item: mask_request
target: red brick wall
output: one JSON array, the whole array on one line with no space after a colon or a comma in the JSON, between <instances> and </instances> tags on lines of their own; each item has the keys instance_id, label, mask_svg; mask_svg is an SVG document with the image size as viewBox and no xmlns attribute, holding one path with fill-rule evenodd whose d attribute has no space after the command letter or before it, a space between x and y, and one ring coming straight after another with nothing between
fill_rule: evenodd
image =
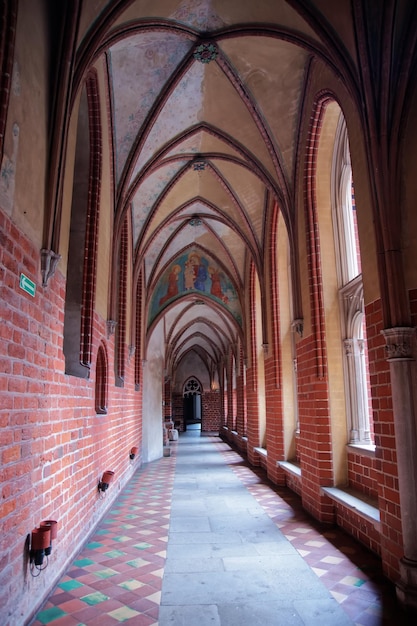
<instances>
[{"instance_id":1,"label":"red brick wall","mask_svg":"<svg viewBox=\"0 0 417 626\"><path fill-rule=\"evenodd\" d=\"M107 340L105 320L94 317L93 362L89 381L64 375L63 334L65 282L59 270L44 289L41 284L39 252L18 230L7 217L0 214L0 277L1 281L0 364L0 523L0 614L5 623L18 623L32 613L61 573L67 562L77 551L118 492L119 485L126 482L140 461L140 455L131 463L128 452L133 445L141 446L141 393L134 391L134 360L127 364L124 389L114 387L114 339ZM58 519L58 535L48 567L37 580L30 576L25 548L28 535L44 519ZM105 343L109 358L108 415L95 415L95 361L100 341ZM115 478L104 500L98 499L97 484L105 469L115 470ZM31 297L18 287L21 271L37 284L36 297Z\"/></svg>"},{"instance_id":2,"label":"red brick wall","mask_svg":"<svg viewBox=\"0 0 417 626\"><path fill-rule=\"evenodd\" d=\"M266 405L267 461L267 473L269 478L276 484L285 485L285 475L277 466L277 460L284 460L284 437L282 407L282 390L276 385L276 369L277 365L273 356L265 360L265 385Z\"/></svg>"},{"instance_id":3,"label":"red brick wall","mask_svg":"<svg viewBox=\"0 0 417 626\"><path fill-rule=\"evenodd\" d=\"M255 379L257 369L252 367L247 369L247 435L248 439L247 448L248 458L251 463L256 466L259 465L259 456L254 453L253 448L259 445L259 412L257 392L257 387Z\"/></svg>"},{"instance_id":4,"label":"red brick wall","mask_svg":"<svg viewBox=\"0 0 417 626\"><path fill-rule=\"evenodd\" d=\"M376 469L377 462L374 454L363 452L358 448L352 447L348 449L348 482L350 487L362 493L368 497L377 499L378 495L378 473Z\"/></svg>"},{"instance_id":5,"label":"red brick wall","mask_svg":"<svg viewBox=\"0 0 417 626\"><path fill-rule=\"evenodd\" d=\"M333 506L321 493L320 486L329 486L333 484L332 456L330 429L330 416L327 378L320 379L317 375L317 364L314 337L310 336L301 340L297 346L298 384L300 435L298 441L297 448L299 455L302 473L302 495L303 505L313 516L322 521L327 522L333 521Z\"/></svg>"},{"instance_id":6,"label":"red brick wall","mask_svg":"<svg viewBox=\"0 0 417 626\"><path fill-rule=\"evenodd\" d=\"M210 431L219 432L220 429L221 405L220 393L215 391L208 392L204 392L202 396L202 431Z\"/></svg>"},{"instance_id":7,"label":"red brick wall","mask_svg":"<svg viewBox=\"0 0 417 626\"><path fill-rule=\"evenodd\" d=\"M174 423L179 422L180 423L179 430L180 432L184 431L184 411L183 413L184 406L184 402L183 395L179 393L172 393L172 418Z\"/></svg>"},{"instance_id":8,"label":"red brick wall","mask_svg":"<svg viewBox=\"0 0 417 626\"><path fill-rule=\"evenodd\" d=\"M337 512L336 519L337 524L356 539L377 554L380 554L380 534L371 521L365 519L350 509L338 503L336 508Z\"/></svg>"},{"instance_id":9,"label":"red brick wall","mask_svg":"<svg viewBox=\"0 0 417 626\"><path fill-rule=\"evenodd\" d=\"M370 375L376 450L376 479L378 483L379 506L381 517L381 554L386 574L390 579L395 580L398 576L398 563L403 554L397 468L396 463L396 444L395 439L389 364L386 356L384 336L380 333L383 327L382 303L378 300L366 306L366 313Z\"/></svg>"}]
</instances>

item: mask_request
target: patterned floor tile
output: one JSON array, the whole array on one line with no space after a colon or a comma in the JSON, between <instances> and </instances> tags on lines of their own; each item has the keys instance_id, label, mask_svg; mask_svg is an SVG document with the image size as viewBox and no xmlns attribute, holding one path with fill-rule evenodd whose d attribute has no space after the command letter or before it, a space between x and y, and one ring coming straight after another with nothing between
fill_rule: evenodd
<instances>
[{"instance_id":1,"label":"patterned floor tile","mask_svg":"<svg viewBox=\"0 0 417 626\"><path fill-rule=\"evenodd\" d=\"M37 615L31 626L115 626L122 624L137 626L157 626L169 526L171 496L176 456L173 444L173 454L140 468L112 506ZM266 480L265 473L261 468L250 468L241 456L216 437L211 437L212 442L222 454L224 459L278 527L306 561L357 626L400 626L399 618L395 614L395 593L383 576L378 558L367 551L340 530L319 525L306 514L297 495L285 489L275 488Z\"/></svg>"}]
</instances>

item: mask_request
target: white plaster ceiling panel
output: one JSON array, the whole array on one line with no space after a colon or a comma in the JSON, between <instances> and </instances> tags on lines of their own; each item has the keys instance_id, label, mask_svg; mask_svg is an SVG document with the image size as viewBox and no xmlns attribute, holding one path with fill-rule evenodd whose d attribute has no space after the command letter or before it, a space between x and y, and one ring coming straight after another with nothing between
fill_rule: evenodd
<instances>
[{"instance_id":1,"label":"white plaster ceiling panel","mask_svg":"<svg viewBox=\"0 0 417 626\"><path fill-rule=\"evenodd\" d=\"M157 17L170 18L204 32L217 29L229 24L251 22L266 23L270 22L282 25L316 38L315 33L297 12L290 6L286 0L149 0L137 0L129 6L115 24L119 25L139 17L144 18L152 18ZM333 14L339 10L339 3L332 4L330 9L328 0L319 0L328 10L334 9ZM102 6L106 4L111 0L95 0L95 5ZM96 15L93 11L89 11L90 19ZM345 22L349 22L342 12Z\"/></svg>"},{"instance_id":2,"label":"white plaster ceiling panel","mask_svg":"<svg viewBox=\"0 0 417 626\"><path fill-rule=\"evenodd\" d=\"M276 176L274 165L261 134L251 114L234 86L226 76L216 62L210 62L206 71L204 86L204 109L202 113L204 120L229 135L257 158L272 175ZM219 46L223 48L223 41Z\"/></svg>"},{"instance_id":3,"label":"white plaster ceiling panel","mask_svg":"<svg viewBox=\"0 0 417 626\"><path fill-rule=\"evenodd\" d=\"M245 159L244 155L239 151L235 149L226 142L219 138L214 136L208 132L205 132L202 139L201 150L202 153L218 153L233 157L241 160L241 161Z\"/></svg>"},{"instance_id":4,"label":"white plaster ceiling panel","mask_svg":"<svg viewBox=\"0 0 417 626\"><path fill-rule=\"evenodd\" d=\"M203 84L205 67L202 63L194 62L175 88L160 112L142 148L134 171L133 179L142 168L166 143L182 133L190 126L195 125L200 119L200 114L203 101Z\"/></svg>"},{"instance_id":5,"label":"white plaster ceiling panel","mask_svg":"<svg viewBox=\"0 0 417 626\"><path fill-rule=\"evenodd\" d=\"M178 361L177 370L175 374L176 380L179 376L179 386L178 391L183 393L184 383L189 377L191 372L192 378L196 377L204 388L209 388L210 380L210 374L212 359L204 350L196 348L185 352L181 350L178 356Z\"/></svg>"},{"instance_id":6,"label":"white plaster ceiling panel","mask_svg":"<svg viewBox=\"0 0 417 626\"><path fill-rule=\"evenodd\" d=\"M113 87L112 94L114 117L115 148L117 176L119 178L135 139L144 122L147 115L167 81L190 48L191 42L174 34L166 33L143 32L124 39L120 41L110 48L109 55L109 68L111 83Z\"/></svg>"},{"instance_id":7,"label":"white plaster ceiling panel","mask_svg":"<svg viewBox=\"0 0 417 626\"><path fill-rule=\"evenodd\" d=\"M208 203L219 207L223 210L227 210L232 201L230 196L223 187L221 183L213 174L208 166L204 171L194 171L190 166L185 173L178 179L175 185L171 187L160 206L160 212L165 214L167 210L171 211L175 208L181 206L188 201L193 201L198 198L208 201Z\"/></svg>"},{"instance_id":8,"label":"white plaster ceiling panel","mask_svg":"<svg viewBox=\"0 0 417 626\"><path fill-rule=\"evenodd\" d=\"M258 244L262 242L263 214L264 208L265 186L257 176L247 169L230 162L218 161L214 161L217 168L223 175L225 179L234 191L250 222L257 237Z\"/></svg>"},{"instance_id":9,"label":"white plaster ceiling panel","mask_svg":"<svg viewBox=\"0 0 417 626\"><path fill-rule=\"evenodd\" d=\"M126 10L122 13L120 18L114 23L117 25L121 25L126 23L130 23L136 19L141 18L150 18L161 17L166 18L174 12L181 0L134 0L133 2L129 2Z\"/></svg>"},{"instance_id":10,"label":"white plaster ceiling panel","mask_svg":"<svg viewBox=\"0 0 417 626\"><path fill-rule=\"evenodd\" d=\"M212 216L218 216L218 211L210 206L205 202L201 200L195 200L188 204L182 209L176 213L175 218L185 218L201 214Z\"/></svg>"},{"instance_id":11,"label":"white plaster ceiling panel","mask_svg":"<svg viewBox=\"0 0 417 626\"><path fill-rule=\"evenodd\" d=\"M187 339L186 337L181 343L180 341L181 348L180 352L178 356L182 355L186 352L192 350L195 345L197 338L198 340L198 345L202 347L213 359L216 355L213 349L211 344L205 336L197 335L192 335Z\"/></svg>"},{"instance_id":12,"label":"white plaster ceiling panel","mask_svg":"<svg viewBox=\"0 0 417 626\"><path fill-rule=\"evenodd\" d=\"M310 37L316 38L315 33L300 15L290 6L286 0L241 0L229 2L225 2L225 0L213 0L213 8L226 24L252 22L261 24L266 23L275 23L306 34ZM332 3L332 7L336 7L340 3ZM328 4L328 0L322 1Z\"/></svg>"},{"instance_id":13,"label":"white plaster ceiling panel","mask_svg":"<svg viewBox=\"0 0 417 626\"><path fill-rule=\"evenodd\" d=\"M227 340L231 341L234 337L228 325L224 323L224 319L219 312L203 304L201 305L192 305L182 311L180 316L177 318L177 322L173 328L173 335L178 334L181 330L187 326L192 326L195 320L197 320L202 317L206 320L210 320L220 335L224 336ZM168 315L172 315L171 310Z\"/></svg>"},{"instance_id":14,"label":"white plaster ceiling panel","mask_svg":"<svg viewBox=\"0 0 417 626\"><path fill-rule=\"evenodd\" d=\"M189 300L178 300L173 307L168 310L165 314L165 318L167 323L167 328L172 329L175 333L179 322L184 319L187 314L190 307L190 303Z\"/></svg>"},{"instance_id":15,"label":"white plaster ceiling panel","mask_svg":"<svg viewBox=\"0 0 417 626\"><path fill-rule=\"evenodd\" d=\"M219 342L219 337L212 332L209 324L200 325L196 323L193 323L192 327L187 329L182 333L175 337L175 342L182 346L182 350L186 350L190 348L190 341L194 343L195 341L195 336L198 335L203 338L203 342L199 342L199 345L203 345L210 356L215 360L219 355L217 346Z\"/></svg>"},{"instance_id":16,"label":"white plaster ceiling panel","mask_svg":"<svg viewBox=\"0 0 417 626\"><path fill-rule=\"evenodd\" d=\"M166 188L169 183L181 168L185 165L186 161L178 161L166 165L159 168L146 178L139 187L132 202L134 242L135 246L144 224L157 201Z\"/></svg>"},{"instance_id":17,"label":"white plaster ceiling panel","mask_svg":"<svg viewBox=\"0 0 417 626\"><path fill-rule=\"evenodd\" d=\"M152 218L149 223L146 236L148 238L152 236L160 226L161 221L171 215L178 207L183 205L185 202L193 200L199 196L199 179L192 170L188 169L176 182L169 190L160 204L157 211L152 214Z\"/></svg>"},{"instance_id":18,"label":"white plaster ceiling panel","mask_svg":"<svg viewBox=\"0 0 417 626\"><path fill-rule=\"evenodd\" d=\"M200 318L193 319L192 325L184 332L182 336L186 336L187 334L198 333L205 335L214 344L218 342L219 338L218 334L215 331L206 318L202 319L201 315Z\"/></svg>"},{"instance_id":19,"label":"white plaster ceiling panel","mask_svg":"<svg viewBox=\"0 0 417 626\"><path fill-rule=\"evenodd\" d=\"M200 153L201 149L202 137L203 133L200 131L188 137L182 141L165 155L166 157L170 157L183 154L187 154L191 155Z\"/></svg>"},{"instance_id":20,"label":"white plaster ceiling panel","mask_svg":"<svg viewBox=\"0 0 417 626\"><path fill-rule=\"evenodd\" d=\"M254 38L248 37L223 42L222 46L257 103L258 108L264 117L282 156L287 176L291 176L292 170L297 126L299 118L299 103L304 84L307 55L306 51L292 44L267 37L258 37L256 46L250 45Z\"/></svg>"}]
</instances>

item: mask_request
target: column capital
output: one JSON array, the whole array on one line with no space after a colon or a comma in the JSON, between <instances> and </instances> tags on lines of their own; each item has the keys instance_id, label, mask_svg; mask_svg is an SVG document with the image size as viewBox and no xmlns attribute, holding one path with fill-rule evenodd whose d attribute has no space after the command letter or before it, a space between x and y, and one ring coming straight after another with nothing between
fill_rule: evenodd
<instances>
[{"instance_id":1,"label":"column capital","mask_svg":"<svg viewBox=\"0 0 417 626\"><path fill-rule=\"evenodd\" d=\"M388 328L381 331L385 339L386 343L387 361L401 360L413 360L413 343L415 336L415 327L394 327L392 328Z\"/></svg>"}]
</instances>

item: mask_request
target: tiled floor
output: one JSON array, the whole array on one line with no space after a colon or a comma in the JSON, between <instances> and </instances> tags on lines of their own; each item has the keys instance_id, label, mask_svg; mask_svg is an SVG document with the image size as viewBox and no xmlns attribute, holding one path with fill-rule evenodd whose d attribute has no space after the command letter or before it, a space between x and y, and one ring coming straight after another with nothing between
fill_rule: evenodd
<instances>
[{"instance_id":1,"label":"tiled floor","mask_svg":"<svg viewBox=\"0 0 417 626\"><path fill-rule=\"evenodd\" d=\"M171 445L172 454L141 468L123 491L33 621L33 626L49 624L56 626L114 626L121 623L143 626L158 624L158 619L170 519L171 500L177 453L181 454L181 437L179 442ZM263 471L249 468L243 458L216 437L201 437L205 444L209 441L284 535L301 555L355 624L359 626L382 626L407 624L396 605L394 589L382 576L378 559L337 529L323 528L303 512L297 496L284 489L274 489L264 478ZM196 615L196 621L186 626L197 626L201 623Z\"/></svg>"}]
</instances>

